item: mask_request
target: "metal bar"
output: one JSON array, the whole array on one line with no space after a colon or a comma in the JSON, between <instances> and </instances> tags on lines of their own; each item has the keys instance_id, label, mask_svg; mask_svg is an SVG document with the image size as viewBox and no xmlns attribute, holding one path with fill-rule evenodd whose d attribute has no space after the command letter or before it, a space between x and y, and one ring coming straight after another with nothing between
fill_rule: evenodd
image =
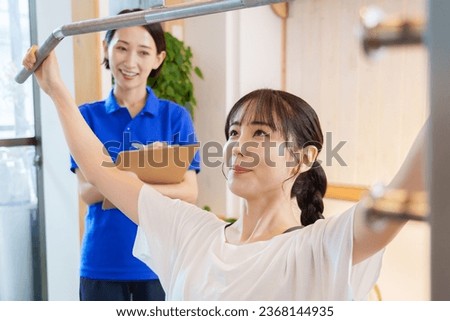
<instances>
[{"instance_id":1,"label":"metal bar","mask_svg":"<svg viewBox=\"0 0 450 321\"><path fill-rule=\"evenodd\" d=\"M35 157L34 161L36 178L37 210L31 218L32 244L34 300L47 301L49 297L48 288L47 250L46 235L46 226L44 188L44 177L42 161L43 150L42 143L42 129L40 95L39 87L36 80L33 78L33 91L35 135L37 142L35 149ZM28 0L29 5L30 27L30 43L36 43L38 39L37 28L37 14L36 1L32 0Z\"/></svg>"},{"instance_id":2,"label":"metal bar","mask_svg":"<svg viewBox=\"0 0 450 321\"><path fill-rule=\"evenodd\" d=\"M0 147L9 147L28 146L36 146L37 144L37 139L34 137L25 137L27 138L22 138L4 139L0 139Z\"/></svg>"},{"instance_id":3,"label":"metal bar","mask_svg":"<svg viewBox=\"0 0 450 321\"><path fill-rule=\"evenodd\" d=\"M82 34L141 25L152 23L161 22L217 13L259 6L275 3L285 2L288 0L222 0L220 1L211 1L177 5L168 7L154 8L141 11L104 18L86 20L65 25L58 28L49 36L44 44L39 49L36 53L37 61L33 69L29 71L23 68L15 77L16 82L23 83L35 70L64 37Z\"/></svg>"},{"instance_id":4,"label":"metal bar","mask_svg":"<svg viewBox=\"0 0 450 321\"><path fill-rule=\"evenodd\" d=\"M430 188L431 220L431 300L450 300L450 252L449 241L450 217L450 203L448 199L448 192L450 188L450 172L448 168L450 157L450 146L446 140L450 135L450 110L449 106L450 98L450 92L447 87L450 82L450 32L450 20L448 16L450 12L450 1L436 1L428 0L429 25L426 36L426 41L429 51L429 84L430 106L430 128L429 147L430 163L428 168Z\"/></svg>"}]
</instances>

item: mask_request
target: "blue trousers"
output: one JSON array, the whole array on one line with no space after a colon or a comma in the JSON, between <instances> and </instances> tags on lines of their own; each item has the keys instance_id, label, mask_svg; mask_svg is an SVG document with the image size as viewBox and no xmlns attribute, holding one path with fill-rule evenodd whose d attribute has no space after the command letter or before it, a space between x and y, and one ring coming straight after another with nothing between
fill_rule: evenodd
<instances>
[{"instance_id":1,"label":"blue trousers","mask_svg":"<svg viewBox=\"0 0 450 321\"><path fill-rule=\"evenodd\" d=\"M79 293L81 301L165 301L165 294L159 280L131 281L120 281L96 280L80 277L80 288Z\"/></svg>"}]
</instances>

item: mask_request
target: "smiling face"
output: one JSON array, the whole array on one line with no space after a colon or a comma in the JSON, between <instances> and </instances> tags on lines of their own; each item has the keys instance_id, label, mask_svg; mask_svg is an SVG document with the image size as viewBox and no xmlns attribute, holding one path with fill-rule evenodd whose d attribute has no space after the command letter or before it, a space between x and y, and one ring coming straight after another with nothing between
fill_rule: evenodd
<instances>
[{"instance_id":1,"label":"smiling face","mask_svg":"<svg viewBox=\"0 0 450 321\"><path fill-rule=\"evenodd\" d=\"M145 88L150 72L158 68L164 60L165 56L165 52L157 53L157 48L154 40L148 31L142 26L133 27L116 30L109 44L104 43L105 58L108 59L110 68L115 81L115 85L121 89L126 89Z\"/></svg>"}]
</instances>

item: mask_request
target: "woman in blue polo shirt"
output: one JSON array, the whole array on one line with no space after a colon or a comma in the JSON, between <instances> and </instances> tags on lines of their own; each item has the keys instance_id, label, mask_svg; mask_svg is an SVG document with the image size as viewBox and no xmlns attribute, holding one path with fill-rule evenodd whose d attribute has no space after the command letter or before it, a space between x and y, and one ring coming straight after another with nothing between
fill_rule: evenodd
<instances>
[{"instance_id":1,"label":"woman in blue polo shirt","mask_svg":"<svg viewBox=\"0 0 450 321\"><path fill-rule=\"evenodd\" d=\"M114 80L114 86L106 100L80 105L80 110L87 123L102 142L114 161L120 151L133 149L136 143L145 145L157 142L165 142L169 144L191 144L197 141L190 115L184 108L170 101L159 99L147 85L148 76L157 76L166 56L166 47L163 29L159 23L107 31L104 41L104 66L111 70ZM103 195L92 185L88 183L76 164L71 158L71 170L77 174L80 196L88 205L85 221L85 232L82 244L80 274L80 300L165 300L165 295L157 275L142 262L131 255L138 226L117 209L102 210ZM158 186L161 192L169 197L180 199L194 203L197 197L197 183L196 174L199 170L199 155L197 154L183 180L180 184ZM119 14L142 10L143 9L122 10Z\"/></svg>"}]
</instances>

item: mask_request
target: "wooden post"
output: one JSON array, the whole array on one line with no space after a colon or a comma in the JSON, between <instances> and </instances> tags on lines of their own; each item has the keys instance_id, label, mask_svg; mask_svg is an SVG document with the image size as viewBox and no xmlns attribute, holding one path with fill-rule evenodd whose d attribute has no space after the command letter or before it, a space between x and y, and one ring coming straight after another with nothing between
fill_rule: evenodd
<instances>
[{"instance_id":1,"label":"wooden post","mask_svg":"<svg viewBox=\"0 0 450 321\"><path fill-rule=\"evenodd\" d=\"M86 102L98 100L102 98L102 88L101 67L102 55L100 33L90 33L73 37L74 65L75 100L78 105ZM72 21L79 21L99 17L99 0L72 0ZM79 203L79 214L80 240L84 232L84 217L86 209L86 205L80 198Z\"/></svg>"},{"instance_id":2,"label":"wooden post","mask_svg":"<svg viewBox=\"0 0 450 321\"><path fill-rule=\"evenodd\" d=\"M282 3L272 4L271 7L273 11L276 15L282 19L282 33L281 37L282 41L281 48L281 73L282 71L281 80L281 89L285 91L286 89L286 62L287 56L286 58L287 46L287 21L289 10L289 6L287 2Z\"/></svg>"}]
</instances>

